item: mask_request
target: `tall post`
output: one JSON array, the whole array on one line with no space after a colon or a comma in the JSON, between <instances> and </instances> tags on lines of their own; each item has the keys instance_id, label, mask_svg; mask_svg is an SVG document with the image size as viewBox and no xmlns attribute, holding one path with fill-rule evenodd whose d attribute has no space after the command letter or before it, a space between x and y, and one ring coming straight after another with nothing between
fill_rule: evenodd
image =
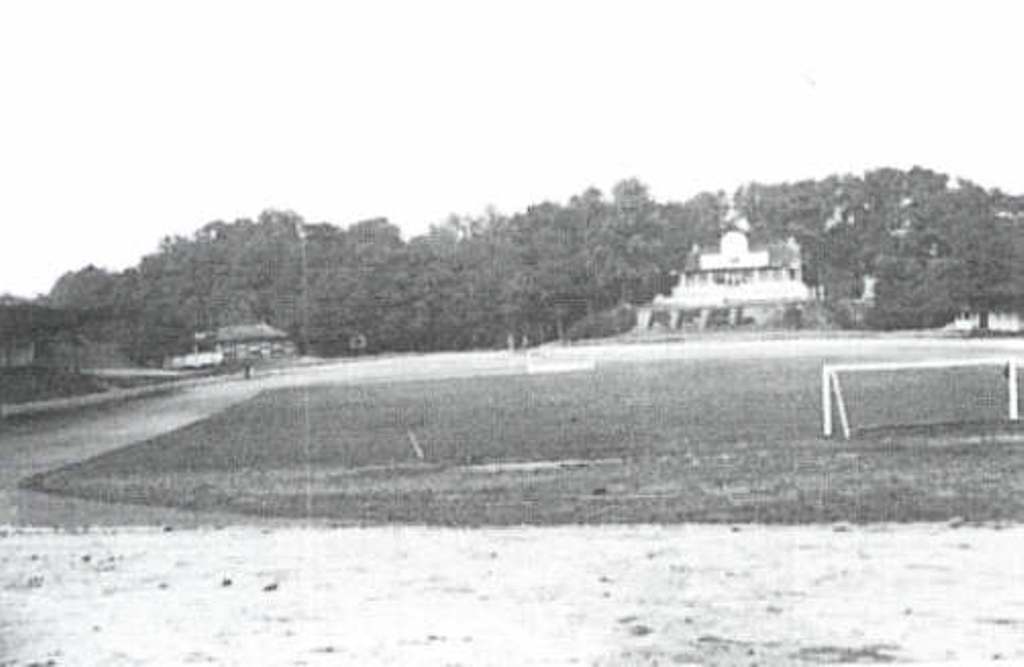
<instances>
[{"instance_id":1,"label":"tall post","mask_svg":"<svg viewBox=\"0 0 1024 667\"><path fill-rule=\"evenodd\" d=\"M1009 420L1016 421L1019 419L1018 378L1016 359L1011 358L1008 363L1007 371L1008 385Z\"/></svg>"},{"instance_id":2,"label":"tall post","mask_svg":"<svg viewBox=\"0 0 1024 667\"><path fill-rule=\"evenodd\" d=\"M301 322L302 355L309 355L308 342L308 279L307 277L308 271L306 241L304 223L301 219L297 221L296 230L300 244L301 278L300 312Z\"/></svg>"},{"instance_id":3,"label":"tall post","mask_svg":"<svg viewBox=\"0 0 1024 667\"><path fill-rule=\"evenodd\" d=\"M821 393L823 417L823 433L825 437L831 437L833 432L832 415L830 377L829 369L827 365L823 365L821 377Z\"/></svg>"}]
</instances>

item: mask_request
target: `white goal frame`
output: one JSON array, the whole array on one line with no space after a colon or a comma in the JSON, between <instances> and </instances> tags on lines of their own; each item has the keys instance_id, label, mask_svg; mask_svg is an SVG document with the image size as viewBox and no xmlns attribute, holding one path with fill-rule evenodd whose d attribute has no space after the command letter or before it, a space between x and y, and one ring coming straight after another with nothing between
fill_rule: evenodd
<instances>
[{"instance_id":1,"label":"white goal frame","mask_svg":"<svg viewBox=\"0 0 1024 667\"><path fill-rule=\"evenodd\" d=\"M838 414L840 426L844 439L851 438L851 428L839 378L839 373L864 372L887 372L918 369L937 369L986 366L1001 366L1006 368L1008 420L1014 422L1019 420L1018 379L1018 365L1022 362L1017 357L997 357L993 358L959 359L942 359L900 362L874 362L833 364L823 363L821 374L822 428L824 437L831 437L833 433L833 396Z\"/></svg>"}]
</instances>

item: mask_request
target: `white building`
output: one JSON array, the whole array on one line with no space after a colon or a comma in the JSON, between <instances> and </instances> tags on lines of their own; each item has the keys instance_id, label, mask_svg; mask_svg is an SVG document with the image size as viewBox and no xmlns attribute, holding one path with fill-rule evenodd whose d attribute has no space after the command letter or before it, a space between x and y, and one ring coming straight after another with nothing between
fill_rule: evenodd
<instances>
[{"instance_id":1,"label":"white building","mask_svg":"<svg viewBox=\"0 0 1024 667\"><path fill-rule=\"evenodd\" d=\"M711 326L738 326L742 325L779 326L798 324L802 306L814 299L814 292L803 283L800 249L794 240L771 244L760 250L751 250L745 232L734 230L723 234L718 252L702 253L695 251L670 295L658 295L649 305L638 308L638 330L647 330L659 320L670 329L689 327L701 329Z\"/></svg>"},{"instance_id":2,"label":"white building","mask_svg":"<svg viewBox=\"0 0 1024 667\"><path fill-rule=\"evenodd\" d=\"M1002 333L1024 333L1024 315L1016 311L990 311L984 314L974 311L965 311L960 313L947 328L953 330L965 332L978 331L988 331Z\"/></svg>"}]
</instances>

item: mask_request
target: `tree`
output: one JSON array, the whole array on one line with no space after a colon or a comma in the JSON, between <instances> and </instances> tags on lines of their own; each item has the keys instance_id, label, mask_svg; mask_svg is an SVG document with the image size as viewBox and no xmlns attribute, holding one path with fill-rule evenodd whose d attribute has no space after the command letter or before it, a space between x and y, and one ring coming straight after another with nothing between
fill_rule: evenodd
<instances>
[{"instance_id":1,"label":"tree","mask_svg":"<svg viewBox=\"0 0 1024 667\"><path fill-rule=\"evenodd\" d=\"M882 328L939 326L959 308L991 309L1024 304L1024 199L916 167L906 171L888 168L790 183L744 185L729 198L724 192L702 192L683 202L657 202L645 184L634 178L617 182L608 197L591 187L563 202L541 202L509 217L491 209L477 216L452 216L407 242L386 218L372 218L344 227L325 222L308 224L294 211L266 210L255 219L209 222L190 237L167 237L134 268L114 273L91 266L61 276L48 298L59 307L103 310L105 325L96 335L121 342L137 359L153 361L188 348L196 331L261 320L286 330L321 354L345 354L354 335L365 336L372 350L440 350L503 345L509 333L536 341L563 337L574 324L621 306L621 314L671 288L695 247L713 248L723 231L730 205L747 217L755 244L795 239L802 247L804 280L833 304L860 295L864 276L877 277L876 307L868 322Z\"/></svg>"},{"instance_id":2,"label":"tree","mask_svg":"<svg viewBox=\"0 0 1024 667\"><path fill-rule=\"evenodd\" d=\"M93 309L109 308L113 306L116 292L117 275L90 264L80 270L66 272L59 278L49 292L48 299L53 305L66 308Z\"/></svg>"}]
</instances>

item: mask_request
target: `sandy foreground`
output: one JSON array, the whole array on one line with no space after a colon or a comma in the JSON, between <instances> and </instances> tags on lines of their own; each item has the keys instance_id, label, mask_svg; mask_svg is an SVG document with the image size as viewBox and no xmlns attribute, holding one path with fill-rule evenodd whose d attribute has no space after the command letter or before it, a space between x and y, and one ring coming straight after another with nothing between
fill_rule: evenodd
<instances>
[{"instance_id":1,"label":"sandy foreground","mask_svg":"<svg viewBox=\"0 0 1024 667\"><path fill-rule=\"evenodd\" d=\"M160 529L102 529L75 533L6 528L0 541L0 664L128 665L193 663L298 665L331 664L451 665L602 664L786 664L796 662L920 661L963 664L1024 660L1024 527L910 526L781 528L706 526L446 530L422 528L237 528L164 531Z\"/></svg>"},{"instance_id":2,"label":"sandy foreground","mask_svg":"<svg viewBox=\"0 0 1024 667\"><path fill-rule=\"evenodd\" d=\"M527 665L779 664L907 661L958 664L1024 662L1024 526L671 526L442 529L411 527L339 528L253 521L236 517L196 516L158 508L126 508L18 491L17 480L185 425L268 388L304 384L524 372L526 360L497 353L371 360L215 386L54 420L52 425L0 432L0 665L260 664ZM884 356L1019 354L1019 342L828 341L553 349L537 351L534 358L558 361L597 357L601 362L668 358L803 355L837 358L869 348ZM136 522L156 527L123 527Z\"/></svg>"}]
</instances>

